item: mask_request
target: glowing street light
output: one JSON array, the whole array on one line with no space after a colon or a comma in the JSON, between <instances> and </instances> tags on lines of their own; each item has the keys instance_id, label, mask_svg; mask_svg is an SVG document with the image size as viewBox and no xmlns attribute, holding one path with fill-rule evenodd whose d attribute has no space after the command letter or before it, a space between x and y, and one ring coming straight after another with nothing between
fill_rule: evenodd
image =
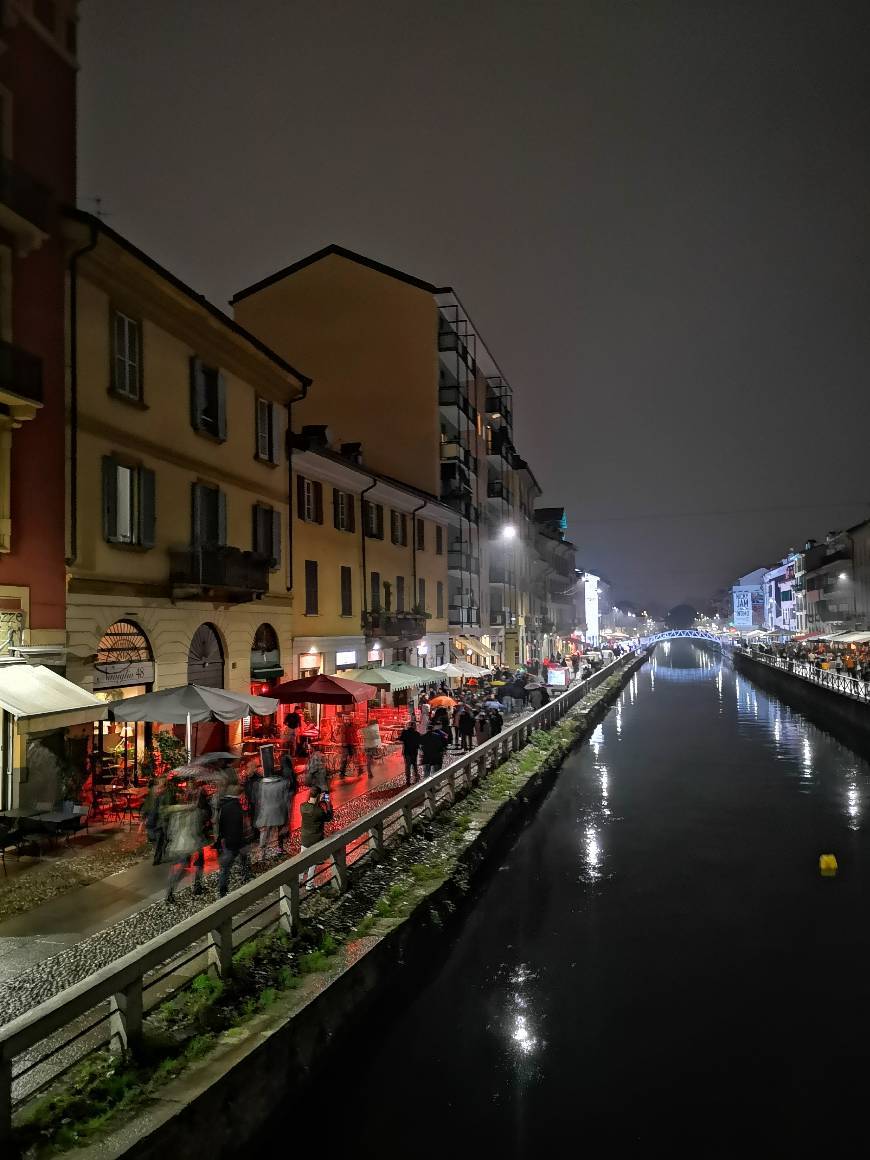
<instances>
[{"instance_id":1,"label":"glowing street light","mask_svg":"<svg viewBox=\"0 0 870 1160\"><path fill-rule=\"evenodd\" d=\"M517 534L517 530L514 525L508 524L503 527L501 531L502 540L512 540L516 538Z\"/></svg>"}]
</instances>

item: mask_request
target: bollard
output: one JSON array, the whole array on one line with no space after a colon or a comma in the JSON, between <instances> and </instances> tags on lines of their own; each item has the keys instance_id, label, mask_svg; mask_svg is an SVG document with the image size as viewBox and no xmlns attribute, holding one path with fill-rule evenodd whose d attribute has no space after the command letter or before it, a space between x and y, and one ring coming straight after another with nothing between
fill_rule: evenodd
<instances>
[{"instance_id":1,"label":"bollard","mask_svg":"<svg viewBox=\"0 0 870 1160\"><path fill-rule=\"evenodd\" d=\"M344 893L348 885L348 872L345 847L342 847L334 852L333 857L333 879L339 893Z\"/></svg>"},{"instance_id":2,"label":"bollard","mask_svg":"<svg viewBox=\"0 0 870 1160\"><path fill-rule=\"evenodd\" d=\"M447 781L450 805L451 804L455 803L457 798L455 772L450 770L447 775Z\"/></svg>"},{"instance_id":3,"label":"bollard","mask_svg":"<svg viewBox=\"0 0 870 1160\"><path fill-rule=\"evenodd\" d=\"M374 824L369 832L369 846L370 850L377 854L382 854L384 847L384 827L382 822L378 822Z\"/></svg>"},{"instance_id":4,"label":"bollard","mask_svg":"<svg viewBox=\"0 0 870 1160\"><path fill-rule=\"evenodd\" d=\"M437 807L437 796L435 788L427 786L425 792L425 796L430 819L435 817Z\"/></svg>"},{"instance_id":5,"label":"bollard","mask_svg":"<svg viewBox=\"0 0 870 1160\"><path fill-rule=\"evenodd\" d=\"M402 811L406 836L410 836L413 832L413 807L409 804L403 804Z\"/></svg>"},{"instance_id":6,"label":"bollard","mask_svg":"<svg viewBox=\"0 0 870 1160\"><path fill-rule=\"evenodd\" d=\"M122 1054L135 1049L141 1039L142 1031L142 980L140 976L124 989L110 996L110 1050L115 1054Z\"/></svg>"}]
</instances>

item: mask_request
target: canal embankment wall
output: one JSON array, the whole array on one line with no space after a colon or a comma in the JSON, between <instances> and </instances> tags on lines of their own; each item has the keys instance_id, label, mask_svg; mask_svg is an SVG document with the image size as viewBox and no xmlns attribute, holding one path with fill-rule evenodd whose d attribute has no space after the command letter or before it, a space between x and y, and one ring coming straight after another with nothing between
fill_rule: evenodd
<instances>
[{"instance_id":1,"label":"canal embankment wall","mask_svg":"<svg viewBox=\"0 0 870 1160\"><path fill-rule=\"evenodd\" d=\"M735 651L732 658L735 670L800 713L809 720L863 756L870 756L870 705L808 680L796 673L770 665L747 654Z\"/></svg>"},{"instance_id":2,"label":"canal embankment wall","mask_svg":"<svg viewBox=\"0 0 870 1160\"><path fill-rule=\"evenodd\" d=\"M446 815L457 814L464 848L445 873L417 880L412 905L395 916L384 915L370 932L343 947L332 971L306 979L306 994L294 991L228 1034L210 1056L161 1089L158 1097L135 1117L102 1140L74 1152L83 1160L162 1160L168 1154L175 1160L199 1160L204 1148L213 1160L235 1157L284 1106L288 1109L287 1135L292 1141L294 1116L307 1114L306 1106L324 1117L325 1146L328 1142L328 1107L337 1105L336 1077L348 1075L365 1060L348 1060L344 1048L364 1020L371 1020L379 1005L395 1002L403 977L419 978L445 953L445 933L467 913L472 886L479 883L550 791L570 750L587 738L647 656L643 654L628 658L623 666L577 705L535 744L519 751L485 780L476 794L458 798ZM306 1094L320 1092L314 1104L307 1103Z\"/></svg>"}]
</instances>

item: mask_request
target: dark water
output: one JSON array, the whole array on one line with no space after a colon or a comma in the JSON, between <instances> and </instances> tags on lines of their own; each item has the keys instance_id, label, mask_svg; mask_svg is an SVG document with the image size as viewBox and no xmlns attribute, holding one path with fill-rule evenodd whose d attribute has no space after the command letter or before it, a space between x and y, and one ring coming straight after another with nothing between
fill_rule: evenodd
<instances>
[{"instance_id":1,"label":"dark water","mask_svg":"<svg viewBox=\"0 0 870 1160\"><path fill-rule=\"evenodd\" d=\"M594 737L570 758L551 794L481 891L472 910L452 935L439 968L397 984L393 1009L361 1033L307 1114L297 1105L296 1142L327 1151L365 1156L536 1155L544 1149L580 1156L586 1149L699 1156L827 1154L835 1145L869 1138L870 926L868 922L870 766L700 648L676 641L637 674ZM841 868L835 880L819 877L818 856L835 851Z\"/></svg>"}]
</instances>

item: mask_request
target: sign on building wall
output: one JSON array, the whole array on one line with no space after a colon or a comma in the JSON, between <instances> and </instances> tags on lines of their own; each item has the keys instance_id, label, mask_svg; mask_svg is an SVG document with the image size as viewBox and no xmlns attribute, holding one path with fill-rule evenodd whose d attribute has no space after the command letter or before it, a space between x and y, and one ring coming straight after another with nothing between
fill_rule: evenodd
<instances>
[{"instance_id":1,"label":"sign on building wall","mask_svg":"<svg viewBox=\"0 0 870 1160\"><path fill-rule=\"evenodd\" d=\"M753 623L752 600L752 591L747 588L734 588L733 593L733 622L735 627L751 627Z\"/></svg>"},{"instance_id":2,"label":"sign on building wall","mask_svg":"<svg viewBox=\"0 0 870 1160\"><path fill-rule=\"evenodd\" d=\"M586 628L587 639L597 642L599 634L599 620L598 577L587 572L584 583L584 593Z\"/></svg>"},{"instance_id":3,"label":"sign on building wall","mask_svg":"<svg viewBox=\"0 0 870 1160\"><path fill-rule=\"evenodd\" d=\"M135 661L130 663L120 662L103 663L95 667L93 689L104 689L148 684L154 682L154 662L148 661Z\"/></svg>"}]
</instances>

